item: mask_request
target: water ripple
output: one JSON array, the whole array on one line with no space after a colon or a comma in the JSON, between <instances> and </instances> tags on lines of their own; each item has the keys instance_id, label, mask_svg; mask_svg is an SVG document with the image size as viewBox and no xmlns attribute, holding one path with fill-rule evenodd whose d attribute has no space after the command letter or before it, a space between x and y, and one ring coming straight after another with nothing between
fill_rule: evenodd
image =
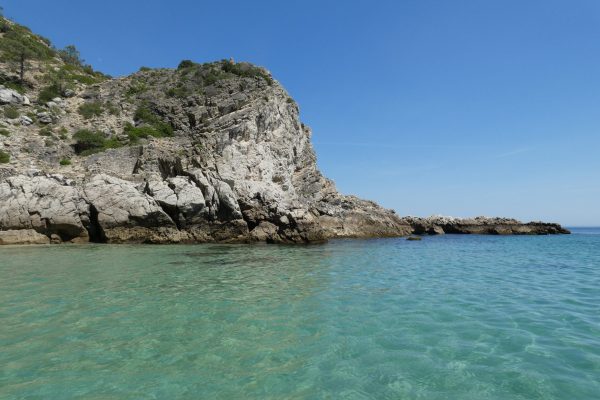
<instances>
[{"instance_id":1,"label":"water ripple","mask_svg":"<svg viewBox=\"0 0 600 400\"><path fill-rule=\"evenodd\" d=\"M527 237L452 236L427 238L415 244L400 240L338 241L316 246L247 246L225 245L167 246L65 246L1 248L0 283L0 399L198 399L579 399L596 399L600 389L600 236L586 232L569 236Z\"/></svg>"}]
</instances>

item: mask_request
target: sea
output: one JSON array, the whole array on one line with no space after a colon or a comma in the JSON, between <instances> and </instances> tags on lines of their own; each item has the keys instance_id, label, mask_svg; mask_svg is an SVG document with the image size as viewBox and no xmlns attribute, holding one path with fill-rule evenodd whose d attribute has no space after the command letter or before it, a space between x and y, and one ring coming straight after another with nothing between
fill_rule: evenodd
<instances>
[{"instance_id":1,"label":"sea","mask_svg":"<svg viewBox=\"0 0 600 400\"><path fill-rule=\"evenodd\" d=\"M0 399L424 399L573 400L600 399L600 228L574 228L571 235L523 236L441 235L410 242L403 238L364 240L335 240L319 245L100 245L5 246L0 248Z\"/></svg>"}]
</instances>

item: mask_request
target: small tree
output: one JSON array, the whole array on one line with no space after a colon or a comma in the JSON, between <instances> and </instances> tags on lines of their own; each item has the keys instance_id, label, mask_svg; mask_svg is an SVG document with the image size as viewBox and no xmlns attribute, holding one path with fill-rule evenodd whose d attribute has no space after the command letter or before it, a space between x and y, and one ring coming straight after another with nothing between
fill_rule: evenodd
<instances>
[{"instance_id":1,"label":"small tree","mask_svg":"<svg viewBox=\"0 0 600 400\"><path fill-rule=\"evenodd\" d=\"M24 33L14 29L12 29L5 33L0 43L0 49L3 53L4 59L16 65L21 83L24 83L24 74L30 60L35 59L43 59L48 58L51 54L51 50L37 38L28 33Z\"/></svg>"},{"instance_id":2,"label":"small tree","mask_svg":"<svg viewBox=\"0 0 600 400\"><path fill-rule=\"evenodd\" d=\"M191 67L195 65L193 61L189 60L182 60L179 64L177 68L178 69L183 69Z\"/></svg>"},{"instance_id":3,"label":"small tree","mask_svg":"<svg viewBox=\"0 0 600 400\"><path fill-rule=\"evenodd\" d=\"M80 53L77 48L73 45L68 45L63 49L58 52L60 57L65 63L73 65L79 66L83 65L84 61L80 56Z\"/></svg>"},{"instance_id":4,"label":"small tree","mask_svg":"<svg viewBox=\"0 0 600 400\"><path fill-rule=\"evenodd\" d=\"M14 64L15 64L18 71L20 83L23 84L25 71L29 64L29 60L33 57L33 53L25 46L21 43L16 41L8 41L4 47L6 58Z\"/></svg>"}]
</instances>

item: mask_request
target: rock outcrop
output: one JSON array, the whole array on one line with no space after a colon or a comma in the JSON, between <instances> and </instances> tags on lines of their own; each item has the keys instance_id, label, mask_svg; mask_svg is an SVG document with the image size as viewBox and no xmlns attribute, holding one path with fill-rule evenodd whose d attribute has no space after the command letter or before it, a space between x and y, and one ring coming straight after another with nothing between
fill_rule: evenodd
<instances>
[{"instance_id":1,"label":"rock outcrop","mask_svg":"<svg viewBox=\"0 0 600 400\"><path fill-rule=\"evenodd\" d=\"M55 71L71 71L78 66L65 69L61 60L56 57L35 65L37 69L27 76L26 95L0 86L0 103L6 118L0 118L0 150L9 161L0 165L0 243L97 242L120 243L244 242L307 243L336 238L388 237L430 233L565 233L561 226L545 224L521 224L513 220L455 220L402 218L372 202L340 194L331 181L322 176L317 167L309 128L300 122L298 105L267 70L249 64L224 61L206 64L186 63L176 69L144 70L125 78L107 79L93 75L63 83L62 96L43 101L40 95L48 76L56 77ZM14 80L8 65L0 63L0 74Z\"/></svg>"},{"instance_id":2,"label":"rock outcrop","mask_svg":"<svg viewBox=\"0 0 600 400\"><path fill-rule=\"evenodd\" d=\"M558 224L539 222L533 222L523 223L517 220L508 218L493 218L480 216L475 218L459 218L440 216L426 217L428 218L412 217L404 217L401 219L403 223L412 227L412 233L420 235L457 234L479 234L502 235L535 235L558 234L569 234L570 232Z\"/></svg>"},{"instance_id":3,"label":"rock outcrop","mask_svg":"<svg viewBox=\"0 0 600 400\"><path fill-rule=\"evenodd\" d=\"M5 88L5 87L0 85L0 105L10 104L29 105L30 103L28 97L21 94L14 90Z\"/></svg>"}]
</instances>

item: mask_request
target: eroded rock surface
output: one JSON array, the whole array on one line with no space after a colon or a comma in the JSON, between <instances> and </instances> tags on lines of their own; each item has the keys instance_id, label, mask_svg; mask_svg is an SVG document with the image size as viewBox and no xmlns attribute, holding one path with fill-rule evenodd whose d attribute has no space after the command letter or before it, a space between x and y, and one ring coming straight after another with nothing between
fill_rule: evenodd
<instances>
[{"instance_id":1,"label":"eroded rock surface","mask_svg":"<svg viewBox=\"0 0 600 400\"><path fill-rule=\"evenodd\" d=\"M266 70L243 63L220 62L177 69L142 71L126 78L110 79L91 86L76 86L68 96L37 105L36 122L27 116L28 97L7 89L0 89L0 102L11 105L26 123L20 124L18 119L0 121L9 134L0 137L0 149L11 156L9 163L0 166L0 243L52 243L89 241L115 243L135 242L168 243L221 241L238 242L310 243L335 238L391 237L415 234L468 233L501 234L565 233L559 225L537 223L523 224L513 220L485 219L402 218L370 201L340 194L331 180L325 179L317 168L310 129L300 122L298 106ZM85 152L75 133L83 129L95 132L101 147ZM81 106L92 104L101 111L88 118L81 115Z\"/></svg>"}]
</instances>

